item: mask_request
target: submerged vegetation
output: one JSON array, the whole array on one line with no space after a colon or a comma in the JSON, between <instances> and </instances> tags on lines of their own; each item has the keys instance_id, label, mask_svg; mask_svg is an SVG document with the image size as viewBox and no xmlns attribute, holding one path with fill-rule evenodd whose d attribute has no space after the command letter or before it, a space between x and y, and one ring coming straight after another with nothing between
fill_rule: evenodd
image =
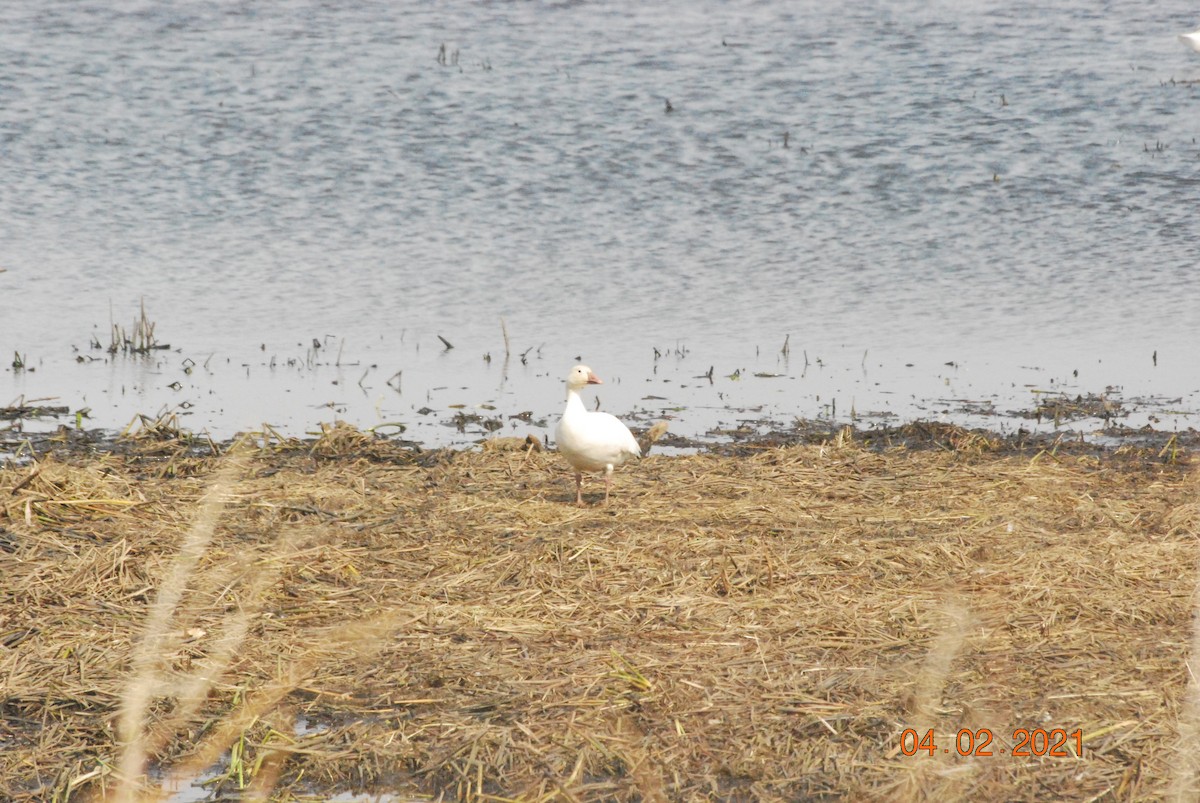
<instances>
[{"instance_id":1,"label":"submerged vegetation","mask_svg":"<svg viewBox=\"0 0 1200 803\"><path fill-rule=\"evenodd\" d=\"M484 450L427 452L337 424L307 443L260 431L230 445L184 437L170 426L143 424L106 449L65 439L25 464L0 467L0 796L11 800L156 799L193 778L240 799L288 799L360 790L467 800L902 799L1155 799L1196 789L1200 689L1190 686L1199 507L1190 454L1177 449L1015 448L998 439L940 429L923 448L863 443L847 430L820 443L739 448L738 455L651 456L624 474L609 507L575 508L569 472L559 456L514 438Z\"/></svg>"}]
</instances>

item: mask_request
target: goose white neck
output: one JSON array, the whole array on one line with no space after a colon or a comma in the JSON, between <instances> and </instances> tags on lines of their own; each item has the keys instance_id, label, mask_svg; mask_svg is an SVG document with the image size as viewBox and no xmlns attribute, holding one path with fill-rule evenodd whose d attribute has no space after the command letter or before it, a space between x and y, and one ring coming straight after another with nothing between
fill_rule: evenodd
<instances>
[{"instance_id":1,"label":"goose white neck","mask_svg":"<svg viewBox=\"0 0 1200 803\"><path fill-rule=\"evenodd\" d=\"M580 409L585 409L578 387L567 386L567 408L568 410L576 407Z\"/></svg>"}]
</instances>

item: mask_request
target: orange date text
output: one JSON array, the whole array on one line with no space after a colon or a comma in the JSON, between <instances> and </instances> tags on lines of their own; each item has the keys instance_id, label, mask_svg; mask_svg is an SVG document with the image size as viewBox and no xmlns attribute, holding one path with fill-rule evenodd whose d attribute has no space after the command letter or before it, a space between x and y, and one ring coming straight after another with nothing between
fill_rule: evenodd
<instances>
[{"instance_id":1,"label":"orange date text","mask_svg":"<svg viewBox=\"0 0 1200 803\"><path fill-rule=\"evenodd\" d=\"M904 756L913 756L925 751L930 757L939 753L963 756L989 757L997 754L1026 757L1083 758L1083 730L1069 732L1064 729L1018 728L1013 730L1011 749L997 742L989 728L961 729L955 734L947 734L940 739L931 728L922 733L910 728L901 732L900 751Z\"/></svg>"}]
</instances>

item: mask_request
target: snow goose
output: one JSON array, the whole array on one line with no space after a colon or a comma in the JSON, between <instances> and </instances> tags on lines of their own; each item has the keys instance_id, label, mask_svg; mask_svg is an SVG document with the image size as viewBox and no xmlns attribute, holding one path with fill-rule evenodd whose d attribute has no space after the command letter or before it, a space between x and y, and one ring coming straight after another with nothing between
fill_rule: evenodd
<instances>
[{"instance_id":1,"label":"snow goose","mask_svg":"<svg viewBox=\"0 0 1200 803\"><path fill-rule=\"evenodd\" d=\"M580 396L580 390L589 384L603 384L586 365L577 365L568 373L566 407L555 431L555 438L559 450L574 470L577 494L576 504L582 505L582 473L605 471L605 505L608 501L614 468L632 457L641 457L643 451L629 429L613 415L602 412L593 412L586 409Z\"/></svg>"},{"instance_id":2,"label":"snow goose","mask_svg":"<svg viewBox=\"0 0 1200 803\"><path fill-rule=\"evenodd\" d=\"M1200 52L1200 29L1191 33L1183 34L1178 35L1179 40L1190 47L1195 51Z\"/></svg>"}]
</instances>

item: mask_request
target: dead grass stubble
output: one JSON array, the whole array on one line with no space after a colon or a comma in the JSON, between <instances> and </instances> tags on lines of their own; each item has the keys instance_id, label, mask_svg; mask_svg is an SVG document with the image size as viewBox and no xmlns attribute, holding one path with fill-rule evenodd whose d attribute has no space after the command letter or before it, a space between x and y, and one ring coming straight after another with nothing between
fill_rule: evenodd
<instances>
[{"instance_id":1,"label":"dead grass stubble","mask_svg":"<svg viewBox=\"0 0 1200 803\"><path fill-rule=\"evenodd\" d=\"M1151 454L1002 456L976 444L969 451L867 451L850 442L766 450L752 458L655 456L620 474L610 508L575 509L569 474L555 454L499 450L421 455L333 427L313 449L275 443L239 457L205 458L151 455L46 457L33 467L0 468L0 794L7 799L59 799L125 791L131 799L158 796L158 782L121 786L122 777L190 777L216 765L251 798L361 788L484 799L488 796L570 800L781 799L1185 799L1194 796L1200 715L1187 687L1196 569L1196 486L1186 465L1165 465ZM1000 756L1019 727L1084 731L1084 758ZM959 757L952 749L959 729L993 732L993 757ZM904 756L900 736L906 728L936 731L939 752Z\"/></svg>"}]
</instances>

